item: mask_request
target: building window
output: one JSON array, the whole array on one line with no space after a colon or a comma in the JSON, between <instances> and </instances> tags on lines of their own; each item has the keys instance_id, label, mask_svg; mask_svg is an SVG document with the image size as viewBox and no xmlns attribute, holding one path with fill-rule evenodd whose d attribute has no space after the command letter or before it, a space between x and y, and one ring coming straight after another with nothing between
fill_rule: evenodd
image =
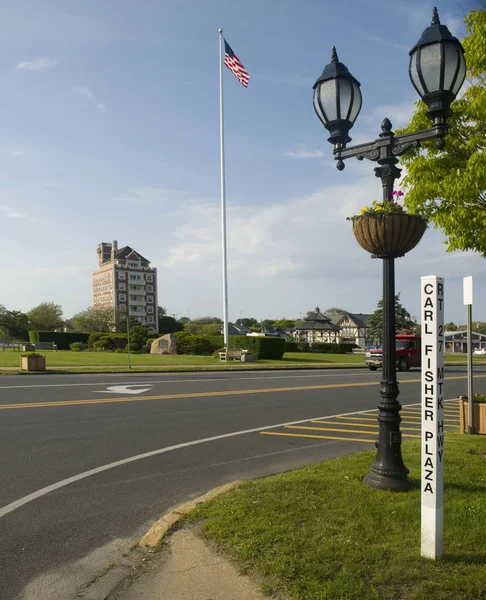
<instances>
[{"instance_id":1,"label":"building window","mask_svg":"<svg viewBox=\"0 0 486 600\"><path fill-rule=\"evenodd\" d=\"M139 280L141 279L140 275L135 275L131 274L130 276L130 280Z\"/></svg>"},{"instance_id":2,"label":"building window","mask_svg":"<svg viewBox=\"0 0 486 600\"><path fill-rule=\"evenodd\" d=\"M153 282L153 276L149 274L146 275L146 280L151 282L152 280Z\"/></svg>"},{"instance_id":3,"label":"building window","mask_svg":"<svg viewBox=\"0 0 486 600\"><path fill-rule=\"evenodd\" d=\"M154 300L153 296L147 296L147 303L153 303L154 301Z\"/></svg>"},{"instance_id":4,"label":"building window","mask_svg":"<svg viewBox=\"0 0 486 600\"><path fill-rule=\"evenodd\" d=\"M126 284L124 283L120 283L119 285L119 289L122 290L126 290Z\"/></svg>"},{"instance_id":5,"label":"building window","mask_svg":"<svg viewBox=\"0 0 486 600\"><path fill-rule=\"evenodd\" d=\"M152 316L148 316L147 319L147 320L149 323L153 323L154 321L153 322L153 318Z\"/></svg>"},{"instance_id":6,"label":"building window","mask_svg":"<svg viewBox=\"0 0 486 600\"><path fill-rule=\"evenodd\" d=\"M119 294L119 301L126 301L126 295L124 294Z\"/></svg>"},{"instance_id":7,"label":"building window","mask_svg":"<svg viewBox=\"0 0 486 600\"><path fill-rule=\"evenodd\" d=\"M149 313L153 313L154 309L154 307L152 306L148 306L147 308L147 312Z\"/></svg>"},{"instance_id":8,"label":"building window","mask_svg":"<svg viewBox=\"0 0 486 600\"><path fill-rule=\"evenodd\" d=\"M134 268L138 268L139 266L140 265L136 262L130 262L129 261L128 266Z\"/></svg>"},{"instance_id":9,"label":"building window","mask_svg":"<svg viewBox=\"0 0 486 600\"><path fill-rule=\"evenodd\" d=\"M119 275L119 279L124 280L125 280L126 276L125 272L119 272L118 275Z\"/></svg>"},{"instance_id":10,"label":"building window","mask_svg":"<svg viewBox=\"0 0 486 600\"><path fill-rule=\"evenodd\" d=\"M147 285L147 291L149 292L153 292L153 286L151 285Z\"/></svg>"}]
</instances>

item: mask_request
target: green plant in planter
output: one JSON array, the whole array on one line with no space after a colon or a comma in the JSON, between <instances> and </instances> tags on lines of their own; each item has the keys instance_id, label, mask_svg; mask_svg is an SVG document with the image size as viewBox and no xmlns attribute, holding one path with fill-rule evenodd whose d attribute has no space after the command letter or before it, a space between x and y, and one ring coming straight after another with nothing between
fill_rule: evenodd
<instances>
[{"instance_id":1,"label":"green plant in planter","mask_svg":"<svg viewBox=\"0 0 486 600\"><path fill-rule=\"evenodd\" d=\"M486 395L481 395L483 394L476 393L473 398L473 402L478 404L482 404L486 403ZM463 395L462 398L464 402L468 402L468 398L467 395Z\"/></svg>"},{"instance_id":2,"label":"green plant in planter","mask_svg":"<svg viewBox=\"0 0 486 600\"><path fill-rule=\"evenodd\" d=\"M34 358L42 357L45 356L41 354L36 352L29 352L27 353L23 353L19 356L23 357Z\"/></svg>"}]
</instances>

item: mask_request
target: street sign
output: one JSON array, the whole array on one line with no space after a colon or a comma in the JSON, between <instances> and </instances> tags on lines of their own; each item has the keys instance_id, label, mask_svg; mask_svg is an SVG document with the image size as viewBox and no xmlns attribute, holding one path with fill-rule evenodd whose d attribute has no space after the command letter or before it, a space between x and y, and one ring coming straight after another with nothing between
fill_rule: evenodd
<instances>
[{"instance_id":1,"label":"street sign","mask_svg":"<svg viewBox=\"0 0 486 600\"><path fill-rule=\"evenodd\" d=\"M464 305L473 305L473 280L472 276L468 276L463 278L463 301Z\"/></svg>"},{"instance_id":2,"label":"street sign","mask_svg":"<svg viewBox=\"0 0 486 600\"><path fill-rule=\"evenodd\" d=\"M442 557L443 522L443 486L444 450L444 279L436 276L426 276L421 278L422 344L422 409L422 442L421 463L422 467L421 490L421 555L434 560Z\"/></svg>"}]
</instances>

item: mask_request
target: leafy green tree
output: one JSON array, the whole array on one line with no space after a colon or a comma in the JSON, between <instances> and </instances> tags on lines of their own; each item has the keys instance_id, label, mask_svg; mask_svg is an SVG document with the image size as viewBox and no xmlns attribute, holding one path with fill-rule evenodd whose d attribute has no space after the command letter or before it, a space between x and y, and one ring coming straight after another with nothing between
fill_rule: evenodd
<instances>
[{"instance_id":1,"label":"leafy green tree","mask_svg":"<svg viewBox=\"0 0 486 600\"><path fill-rule=\"evenodd\" d=\"M106 306L108 307L89 307L85 310L75 314L72 318L73 323L76 330L82 332L108 332L113 330L115 325L115 314L112 307Z\"/></svg>"},{"instance_id":2,"label":"leafy green tree","mask_svg":"<svg viewBox=\"0 0 486 600\"><path fill-rule=\"evenodd\" d=\"M280 319L280 320L274 322L274 326L277 326L284 330L288 328L291 328L295 326L296 322L295 320L284 319Z\"/></svg>"},{"instance_id":3,"label":"leafy green tree","mask_svg":"<svg viewBox=\"0 0 486 600\"><path fill-rule=\"evenodd\" d=\"M173 333L184 330L184 324L170 316L164 316L158 318L158 330L161 335Z\"/></svg>"},{"instance_id":4,"label":"leafy green tree","mask_svg":"<svg viewBox=\"0 0 486 600\"><path fill-rule=\"evenodd\" d=\"M200 325L215 324L222 324L223 322L220 318L214 317L204 316L206 317L197 317L199 318L193 320L193 322Z\"/></svg>"},{"instance_id":5,"label":"leafy green tree","mask_svg":"<svg viewBox=\"0 0 486 600\"><path fill-rule=\"evenodd\" d=\"M456 324L452 322L448 322L450 323L446 323L444 326L445 331L457 331L458 328Z\"/></svg>"},{"instance_id":6,"label":"leafy green tree","mask_svg":"<svg viewBox=\"0 0 486 600\"><path fill-rule=\"evenodd\" d=\"M130 328L130 350L135 352L139 352L146 343L146 341L149 337L149 333L147 328L143 326L134 326Z\"/></svg>"},{"instance_id":7,"label":"leafy green tree","mask_svg":"<svg viewBox=\"0 0 486 600\"><path fill-rule=\"evenodd\" d=\"M332 315L343 315L348 314L348 311L345 310L340 308L333 307L325 310L324 313Z\"/></svg>"},{"instance_id":8,"label":"leafy green tree","mask_svg":"<svg viewBox=\"0 0 486 600\"><path fill-rule=\"evenodd\" d=\"M275 321L270 319L269 319L262 320L261 325L261 326L266 328L267 327L273 327L275 322Z\"/></svg>"},{"instance_id":9,"label":"leafy green tree","mask_svg":"<svg viewBox=\"0 0 486 600\"><path fill-rule=\"evenodd\" d=\"M64 322L63 319L63 312L61 306L52 302L43 302L30 310L27 314L28 319L31 323L31 328L35 330L48 331L53 331L62 327Z\"/></svg>"},{"instance_id":10,"label":"leafy green tree","mask_svg":"<svg viewBox=\"0 0 486 600\"><path fill-rule=\"evenodd\" d=\"M245 326L249 328L257 325L258 323L257 319L253 318L240 318L235 321L235 325L240 326Z\"/></svg>"},{"instance_id":11,"label":"leafy green tree","mask_svg":"<svg viewBox=\"0 0 486 600\"><path fill-rule=\"evenodd\" d=\"M396 332L403 332L405 331L416 332L416 324L413 320L409 312L399 303L400 294L396 294L395 299L396 325ZM378 340L382 340L383 318L383 301L382 299L377 303L377 308L368 320L369 330L368 338Z\"/></svg>"},{"instance_id":12,"label":"leafy green tree","mask_svg":"<svg viewBox=\"0 0 486 600\"><path fill-rule=\"evenodd\" d=\"M463 41L467 66L467 80L463 86L464 95L452 103L449 123L449 134L445 139L445 150L437 150L434 141L423 142L422 147L408 152L400 159L408 171L403 183L406 190L405 205L412 212L419 213L444 231L447 237L448 251L461 250L472 250L486 256L486 94L486 10L471 10L465 20L467 34ZM417 109L405 131L409 132L430 127L430 121L426 116L426 105L418 100Z\"/></svg>"}]
</instances>

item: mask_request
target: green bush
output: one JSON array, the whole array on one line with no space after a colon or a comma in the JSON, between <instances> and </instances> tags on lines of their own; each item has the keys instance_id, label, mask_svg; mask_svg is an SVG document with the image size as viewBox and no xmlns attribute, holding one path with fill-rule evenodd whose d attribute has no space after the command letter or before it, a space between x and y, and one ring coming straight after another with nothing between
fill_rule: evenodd
<instances>
[{"instance_id":1,"label":"green bush","mask_svg":"<svg viewBox=\"0 0 486 600\"><path fill-rule=\"evenodd\" d=\"M144 354L149 354L151 349L151 346L148 344L144 344L139 352L139 353Z\"/></svg>"},{"instance_id":2,"label":"green bush","mask_svg":"<svg viewBox=\"0 0 486 600\"><path fill-rule=\"evenodd\" d=\"M221 352L225 352L225 347L221 347L214 351L213 356L215 358L219 358L219 353Z\"/></svg>"},{"instance_id":3,"label":"green bush","mask_svg":"<svg viewBox=\"0 0 486 600\"><path fill-rule=\"evenodd\" d=\"M80 342L74 342L70 344L70 347L71 351L78 352L80 352L85 350L89 347L88 346L86 343Z\"/></svg>"},{"instance_id":4,"label":"green bush","mask_svg":"<svg viewBox=\"0 0 486 600\"><path fill-rule=\"evenodd\" d=\"M90 334L89 333L87 344L88 342L88 347L91 351L94 347L94 343L100 340L102 337L107 335L106 333L100 332L94 332Z\"/></svg>"},{"instance_id":5,"label":"green bush","mask_svg":"<svg viewBox=\"0 0 486 600\"><path fill-rule=\"evenodd\" d=\"M297 352L298 350L298 345L296 342L292 341L286 341L285 344L285 352Z\"/></svg>"},{"instance_id":6,"label":"green bush","mask_svg":"<svg viewBox=\"0 0 486 600\"><path fill-rule=\"evenodd\" d=\"M325 343L313 342L309 348L309 352L317 353L334 354L343 354L347 352L351 352L353 348L358 346L356 344L344 343Z\"/></svg>"},{"instance_id":7,"label":"green bush","mask_svg":"<svg viewBox=\"0 0 486 600\"><path fill-rule=\"evenodd\" d=\"M96 351L111 351L115 350L109 339L104 338L99 340L98 340L93 343L93 350Z\"/></svg>"},{"instance_id":8,"label":"green bush","mask_svg":"<svg viewBox=\"0 0 486 600\"><path fill-rule=\"evenodd\" d=\"M137 325L130 328L130 349L136 352L140 351L145 344L148 337L148 331L147 327Z\"/></svg>"},{"instance_id":9,"label":"green bush","mask_svg":"<svg viewBox=\"0 0 486 600\"><path fill-rule=\"evenodd\" d=\"M177 350L177 354L194 355L201 355L210 356L213 352L213 346L206 336L193 335L187 332L176 332L174 335L176 336Z\"/></svg>"},{"instance_id":10,"label":"green bush","mask_svg":"<svg viewBox=\"0 0 486 600\"><path fill-rule=\"evenodd\" d=\"M54 342L56 345L58 350L70 350L70 344L76 342L88 343L89 333L70 333L46 331L29 331L30 342Z\"/></svg>"},{"instance_id":11,"label":"green bush","mask_svg":"<svg viewBox=\"0 0 486 600\"><path fill-rule=\"evenodd\" d=\"M285 339L277 337L243 336L229 336L229 348L236 349L246 349L249 353L254 355L256 360L261 359L281 360L283 356L285 348Z\"/></svg>"},{"instance_id":12,"label":"green bush","mask_svg":"<svg viewBox=\"0 0 486 600\"><path fill-rule=\"evenodd\" d=\"M154 341L159 338L155 338L151 337L153 338L149 338L146 340L146 344L150 346L153 342Z\"/></svg>"},{"instance_id":13,"label":"green bush","mask_svg":"<svg viewBox=\"0 0 486 600\"><path fill-rule=\"evenodd\" d=\"M205 336L209 341L213 347L213 351L217 351L218 350L222 347L224 346L224 336L220 335L208 335L210 336Z\"/></svg>"},{"instance_id":14,"label":"green bush","mask_svg":"<svg viewBox=\"0 0 486 600\"><path fill-rule=\"evenodd\" d=\"M305 342L301 342L297 343L297 352L309 352L309 343Z\"/></svg>"}]
</instances>

